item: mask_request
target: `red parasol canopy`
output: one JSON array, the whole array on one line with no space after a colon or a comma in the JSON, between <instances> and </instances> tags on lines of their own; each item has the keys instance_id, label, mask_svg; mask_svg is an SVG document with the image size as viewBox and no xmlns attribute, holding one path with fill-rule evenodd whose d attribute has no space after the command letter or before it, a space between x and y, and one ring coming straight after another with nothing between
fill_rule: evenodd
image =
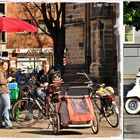
<instances>
[{"instance_id":1,"label":"red parasol canopy","mask_svg":"<svg viewBox=\"0 0 140 140\"><path fill-rule=\"evenodd\" d=\"M22 20L16 18L6 17L0 17L0 32L3 32L1 31L6 32L37 32L38 29L36 29L38 28L30 24L29 23Z\"/></svg>"}]
</instances>

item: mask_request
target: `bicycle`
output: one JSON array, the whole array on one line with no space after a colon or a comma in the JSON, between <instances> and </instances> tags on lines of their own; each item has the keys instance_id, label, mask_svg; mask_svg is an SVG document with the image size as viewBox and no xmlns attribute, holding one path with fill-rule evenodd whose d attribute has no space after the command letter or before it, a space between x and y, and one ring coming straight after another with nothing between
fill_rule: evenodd
<instances>
[{"instance_id":1,"label":"bicycle","mask_svg":"<svg viewBox=\"0 0 140 140\"><path fill-rule=\"evenodd\" d=\"M50 86L46 89L44 89L46 93L45 99L44 101L32 93L32 86L31 84L27 86L26 87L23 92L22 95L22 96L14 105L12 109L12 115L14 119L17 123L23 127L30 127L34 125L40 120L42 116L46 117L49 121L50 122L49 125L51 124L53 128L54 134L56 134L59 130L58 131L59 125L58 127L59 121L59 117L57 111L58 95L60 94L61 90L61 86L63 83L63 81L59 81L48 85Z\"/></svg>"},{"instance_id":2,"label":"bicycle","mask_svg":"<svg viewBox=\"0 0 140 140\"><path fill-rule=\"evenodd\" d=\"M117 127L119 124L119 111L118 106L115 100L115 98L114 91L112 87L106 87L105 84L99 84L93 83L93 82L86 73L77 73L78 75L82 75L86 77L88 80L88 82L84 82L91 88L92 92L92 97L93 105L94 103L99 111L99 121L101 121L104 117L108 123L113 127Z\"/></svg>"}]
</instances>

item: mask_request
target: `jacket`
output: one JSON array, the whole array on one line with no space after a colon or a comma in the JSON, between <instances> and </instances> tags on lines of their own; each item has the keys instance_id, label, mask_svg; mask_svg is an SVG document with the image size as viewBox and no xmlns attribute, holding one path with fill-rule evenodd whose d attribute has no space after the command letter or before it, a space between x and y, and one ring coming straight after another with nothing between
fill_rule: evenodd
<instances>
[{"instance_id":1,"label":"jacket","mask_svg":"<svg viewBox=\"0 0 140 140\"><path fill-rule=\"evenodd\" d=\"M6 93L10 92L10 91L7 84L8 84L7 75L7 74L4 70L0 68L0 93Z\"/></svg>"},{"instance_id":2,"label":"jacket","mask_svg":"<svg viewBox=\"0 0 140 140\"><path fill-rule=\"evenodd\" d=\"M49 72L46 74L44 74L44 70L42 70L44 69L40 70L37 76L37 80L36 84L39 88L40 84L44 84L45 82L49 82L49 78L48 75L49 77Z\"/></svg>"}]
</instances>

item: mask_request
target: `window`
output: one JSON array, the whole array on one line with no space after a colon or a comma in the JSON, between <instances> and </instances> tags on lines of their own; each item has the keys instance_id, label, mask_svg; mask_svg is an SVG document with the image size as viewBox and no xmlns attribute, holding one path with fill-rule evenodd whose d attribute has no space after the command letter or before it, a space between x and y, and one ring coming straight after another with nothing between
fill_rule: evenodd
<instances>
[{"instance_id":1,"label":"window","mask_svg":"<svg viewBox=\"0 0 140 140\"><path fill-rule=\"evenodd\" d=\"M1 32L0 35L0 42L5 43L6 41L6 39L5 32Z\"/></svg>"},{"instance_id":2,"label":"window","mask_svg":"<svg viewBox=\"0 0 140 140\"><path fill-rule=\"evenodd\" d=\"M5 4L0 4L0 13L1 15L5 15Z\"/></svg>"},{"instance_id":3,"label":"window","mask_svg":"<svg viewBox=\"0 0 140 140\"><path fill-rule=\"evenodd\" d=\"M101 2L99 3L93 3L92 6L92 16L95 17L112 17L113 15L113 3L105 3Z\"/></svg>"},{"instance_id":4,"label":"window","mask_svg":"<svg viewBox=\"0 0 140 140\"><path fill-rule=\"evenodd\" d=\"M31 24L31 20L27 19L24 19L26 20L22 20L24 21L30 24Z\"/></svg>"},{"instance_id":5,"label":"window","mask_svg":"<svg viewBox=\"0 0 140 140\"><path fill-rule=\"evenodd\" d=\"M134 29L135 31L134 27L126 25L125 26L125 33L124 42L127 43L134 43L135 42L134 39Z\"/></svg>"},{"instance_id":6,"label":"window","mask_svg":"<svg viewBox=\"0 0 140 140\"><path fill-rule=\"evenodd\" d=\"M40 28L38 28L38 33L44 33L42 30L47 31L47 28L43 20L39 20L39 26L40 26ZM40 28L42 28L40 29ZM41 30L42 29L42 30Z\"/></svg>"}]
</instances>

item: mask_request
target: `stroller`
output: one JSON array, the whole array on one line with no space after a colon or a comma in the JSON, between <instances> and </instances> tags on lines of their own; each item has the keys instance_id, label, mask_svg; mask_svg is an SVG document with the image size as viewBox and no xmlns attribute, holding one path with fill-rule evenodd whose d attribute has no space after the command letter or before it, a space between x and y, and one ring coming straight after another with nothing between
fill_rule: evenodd
<instances>
[{"instance_id":1,"label":"stroller","mask_svg":"<svg viewBox=\"0 0 140 140\"><path fill-rule=\"evenodd\" d=\"M60 122L60 129L71 128L91 128L94 134L97 134L99 129L99 126L97 117L95 111L94 113L93 105L91 100L90 93L85 95L81 95L80 93L80 96L75 94L74 95L68 95L69 91L72 89L78 89L85 88L89 90L87 86L73 86L75 87L70 87L65 94L66 95L60 95L59 98L58 110Z\"/></svg>"}]
</instances>

